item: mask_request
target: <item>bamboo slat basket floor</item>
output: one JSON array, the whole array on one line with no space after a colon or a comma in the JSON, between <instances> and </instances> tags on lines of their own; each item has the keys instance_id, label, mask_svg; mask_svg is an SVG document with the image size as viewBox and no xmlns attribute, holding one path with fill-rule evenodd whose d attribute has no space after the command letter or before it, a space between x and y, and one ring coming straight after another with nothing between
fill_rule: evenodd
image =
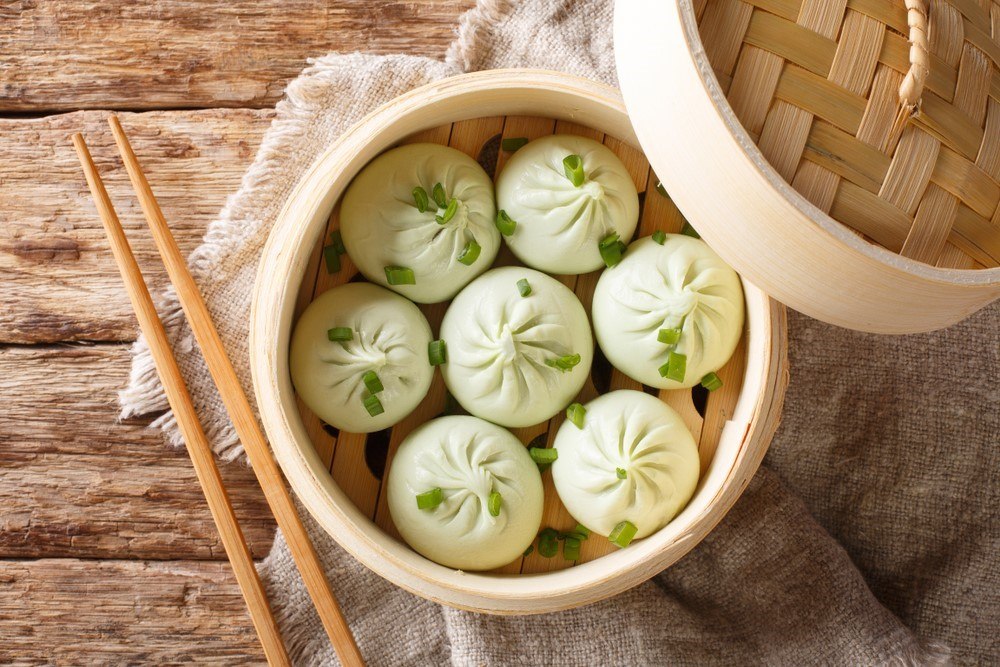
<instances>
[{"instance_id":1,"label":"bamboo slat basket floor","mask_svg":"<svg viewBox=\"0 0 1000 667\"><path fill-rule=\"evenodd\" d=\"M438 372L426 400L395 428L366 435L339 432L324 424L294 396L287 371L287 345L294 317L317 295L336 285L361 278L347 257L339 271L328 273L320 255L327 238L338 225L337 199L356 172L372 157L390 146L414 141L447 144L479 160L489 172L499 173L510 154L501 149L502 138L534 138L554 133L580 134L601 141L620 157L634 179L643 203L637 236L679 231L685 222L670 197L655 189L658 181L638 147L619 96L610 88L552 72L511 71L462 76L420 89L389 103L352 129L319 160L290 199L264 252L251 326L252 366L263 420L285 474L317 521L366 565L400 585L425 596L457 606L499 613L532 613L593 602L643 581L687 552L721 519L757 468L777 424L784 385L784 310L747 282L747 329L737 351L719 374L725 384L721 390L650 391L679 411L698 441L703 474L699 489L688 508L664 530L621 551L597 535L584 542L579 561L540 557L537 551L492 573L463 573L439 566L411 551L399 538L388 510L382 482L397 446L418 424L455 410ZM643 389L599 357L578 401L618 388ZM547 472L542 526L568 530L576 524L560 502ZM525 444L550 445L563 415L544 423L512 430ZM588 311L599 273L556 277L575 291ZM447 303L420 306L436 333ZM504 247L496 265L515 263Z\"/></svg>"},{"instance_id":2,"label":"bamboo slat basket floor","mask_svg":"<svg viewBox=\"0 0 1000 667\"><path fill-rule=\"evenodd\" d=\"M650 157L685 211L727 260L782 302L821 319L853 328L897 334L949 325L1000 296L1000 7L988 0L853 0L852 0L641 0L617 3L618 72L642 145L671 144L683 151L685 135L700 141L694 163L654 153ZM730 204L724 211L709 201L707 193Z\"/></svg>"}]
</instances>

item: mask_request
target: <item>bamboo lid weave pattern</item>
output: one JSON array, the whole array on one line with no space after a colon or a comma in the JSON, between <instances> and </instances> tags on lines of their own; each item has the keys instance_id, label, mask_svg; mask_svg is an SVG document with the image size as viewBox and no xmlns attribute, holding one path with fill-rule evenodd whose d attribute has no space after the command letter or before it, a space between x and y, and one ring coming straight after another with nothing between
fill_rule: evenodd
<instances>
[{"instance_id":1,"label":"bamboo lid weave pattern","mask_svg":"<svg viewBox=\"0 0 1000 667\"><path fill-rule=\"evenodd\" d=\"M702 0L694 2L701 35L709 61L736 115L781 176L820 209L873 242L906 257L941 267L972 269L1000 266L1000 4L981 0L883 0Z\"/></svg>"}]
</instances>

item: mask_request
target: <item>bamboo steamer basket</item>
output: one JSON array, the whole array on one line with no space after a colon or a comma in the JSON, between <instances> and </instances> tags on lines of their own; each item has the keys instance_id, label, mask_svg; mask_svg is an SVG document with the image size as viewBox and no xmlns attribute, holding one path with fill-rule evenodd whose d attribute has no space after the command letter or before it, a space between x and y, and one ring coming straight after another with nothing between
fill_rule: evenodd
<instances>
[{"instance_id":1,"label":"bamboo steamer basket","mask_svg":"<svg viewBox=\"0 0 1000 667\"><path fill-rule=\"evenodd\" d=\"M884 333L920 332L951 325L1000 296L1000 43L1000 5L987 0L930 0L929 11L922 0L853 0L622 0L616 4L615 39L620 84L638 137L656 171L693 225L732 266L778 300L815 318L854 329Z\"/></svg>"},{"instance_id":2,"label":"bamboo steamer basket","mask_svg":"<svg viewBox=\"0 0 1000 667\"><path fill-rule=\"evenodd\" d=\"M275 454L292 488L317 523L351 554L375 572L411 592L459 608L505 614L548 612L597 601L640 583L676 561L698 543L730 509L758 467L776 427L787 381L784 308L745 280L746 328L740 346L720 373L725 386L698 400L697 390L663 391L657 395L680 412L698 441L703 473L696 494L686 508L664 529L619 551L597 535L585 541L579 563L531 555L491 573L467 573L440 566L415 553L397 536L381 489L379 458L389 458L409 431L445 410L445 390L438 372L427 398L416 411L390 431L366 435L343 433L324 426L295 396L288 371L288 344L296 316L319 292L349 280L356 271L346 255L343 270L331 275L322 267L321 251L328 233L337 227L337 201L356 173L377 154L402 142L429 141L447 144L481 159L492 150L500 170L506 154L498 150L501 137L534 137L559 132L582 134L602 141L623 159L641 192L646 191L639 232L643 236L657 229L677 233L685 221L669 198L655 191L657 181L639 148L622 99L615 89L572 76L546 71L502 70L454 77L416 89L375 110L328 148L295 188L278 219L262 256L252 307L250 343L253 380L261 415ZM601 391L642 387L606 365L597 364L580 398L586 400ZM567 530L575 524L555 495L550 475L546 474L543 525ZM599 272L578 276L559 276L588 306ZM534 439L550 440L561 422L561 414L547 423L512 431L526 443ZM436 331L446 303L421 307Z\"/></svg>"}]
</instances>

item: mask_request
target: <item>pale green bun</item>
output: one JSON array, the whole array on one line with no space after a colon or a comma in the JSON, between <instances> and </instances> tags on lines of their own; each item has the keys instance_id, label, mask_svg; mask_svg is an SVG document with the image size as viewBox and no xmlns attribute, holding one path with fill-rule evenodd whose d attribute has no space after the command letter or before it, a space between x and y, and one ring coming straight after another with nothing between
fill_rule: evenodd
<instances>
[{"instance_id":1,"label":"pale green bun","mask_svg":"<svg viewBox=\"0 0 1000 667\"><path fill-rule=\"evenodd\" d=\"M392 461L387 480L389 509L396 528L413 550L442 565L463 570L487 570L502 566L517 558L531 544L539 529L543 508L543 489L540 473L523 444L506 430L477 418L468 416L447 416L430 421L414 430L401 444ZM443 490L443 503L432 509L418 509L416 496L435 488ZM495 491L501 495L499 514L493 517L488 508L490 494Z\"/></svg>"},{"instance_id":2,"label":"pale green bun","mask_svg":"<svg viewBox=\"0 0 1000 667\"><path fill-rule=\"evenodd\" d=\"M428 392L434 372L427 355L428 343L432 340L430 327L425 317L413 303L383 288L367 283L351 283L327 290L309 305L296 324L290 344L289 365L293 384L299 396L318 417L330 425L347 432L364 433L385 429L399 422L415 408ZM384 389L376 394L385 412L373 417L362 402L369 393L362 378L367 371L375 371ZM329 341L328 330L337 327L350 327L353 332L353 340L346 342Z\"/></svg>"},{"instance_id":3,"label":"pale green bun","mask_svg":"<svg viewBox=\"0 0 1000 667\"><path fill-rule=\"evenodd\" d=\"M594 293L592 309L593 323L598 343L608 360L622 372L638 382L658 388L675 389L695 386L707 373L717 371L731 357L742 334L744 319L744 297L739 276L703 241L689 236L670 234L662 246L648 237L632 242L619 264L603 272ZM666 363L671 349L687 358L683 383L662 377L658 369ZM679 340L672 349L658 340L659 329L682 328Z\"/></svg>"},{"instance_id":4,"label":"pale green bun","mask_svg":"<svg viewBox=\"0 0 1000 667\"><path fill-rule=\"evenodd\" d=\"M341 200L340 229L348 255L363 274L373 282L387 287L418 303L434 303L450 299L465 285L492 265L500 244L499 233L495 225L496 211L492 180L476 161L460 151L437 144L411 144L387 151L368 164L355 178ZM447 223L439 224L435 217L445 212L438 209L431 196L436 183L441 183L447 198L458 200L457 211ZM386 266L399 266L412 269L415 277L414 285L389 285L385 273ZM468 266L457 259L471 240L482 247L478 258ZM419 185L427 194L429 203L426 212L419 211L412 192Z\"/></svg>"},{"instance_id":5,"label":"pale green bun","mask_svg":"<svg viewBox=\"0 0 1000 667\"><path fill-rule=\"evenodd\" d=\"M497 206L518 223L514 233L504 238L514 254L527 265L550 273L561 274L578 274L597 270L605 265L598 248L599 241L615 231L626 244L632 236L638 223L639 207L635 184L622 162L610 149L593 140L573 135L552 135L533 140L513 154L496 180ZM577 188L565 175L563 159L574 154L582 157L585 182Z\"/></svg>"},{"instance_id":6,"label":"pale green bun","mask_svg":"<svg viewBox=\"0 0 1000 667\"><path fill-rule=\"evenodd\" d=\"M589 374L593 357L593 343L589 322L583 306L572 291L548 275L523 267L504 267L491 270L475 280L454 299L443 319L440 333L448 348L448 362L441 367L448 390L468 412L501 425L511 427L527 426L545 421L566 407L582 388ZM563 356L580 355L579 363L567 371L550 365ZM523 298L518 289L518 280L527 279L531 294Z\"/></svg>"},{"instance_id":7,"label":"pale green bun","mask_svg":"<svg viewBox=\"0 0 1000 667\"><path fill-rule=\"evenodd\" d=\"M699 480L699 457L694 439L678 414L657 398L633 389L609 392L585 405L586 412L582 429L568 420L561 424L553 444L559 455L551 469L556 490L563 504L575 520L596 533L606 536L622 521L628 521L637 527L636 538L646 537L664 526L690 501ZM625 470L625 479L619 479L617 468Z\"/></svg>"}]
</instances>

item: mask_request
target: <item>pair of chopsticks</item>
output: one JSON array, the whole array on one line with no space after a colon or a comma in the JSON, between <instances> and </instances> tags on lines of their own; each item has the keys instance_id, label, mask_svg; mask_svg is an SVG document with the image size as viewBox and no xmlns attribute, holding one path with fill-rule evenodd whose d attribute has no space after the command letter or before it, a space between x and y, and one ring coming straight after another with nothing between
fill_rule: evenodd
<instances>
[{"instance_id":1,"label":"pair of chopsticks","mask_svg":"<svg viewBox=\"0 0 1000 667\"><path fill-rule=\"evenodd\" d=\"M289 545L293 557L341 665L365 665L362 656L330 588L314 548L303 525L209 313L118 119L111 115L109 121L117 146L171 281L212 376L272 512ZM269 664L290 666L290 660L210 448L164 330L127 239L82 135L76 133L72 139L141 329L147 339L156 366L214 520Z\"/></svg>"}]
</instances>

